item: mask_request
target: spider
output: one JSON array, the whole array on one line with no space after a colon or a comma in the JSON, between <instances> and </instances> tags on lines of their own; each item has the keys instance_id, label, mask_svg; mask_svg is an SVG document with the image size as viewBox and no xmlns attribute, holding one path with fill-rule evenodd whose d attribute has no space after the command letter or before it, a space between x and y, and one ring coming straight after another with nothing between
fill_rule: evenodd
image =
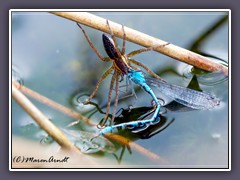
<instances>
[{"instance_id":1,"label":"spider","mask_svg":"<svg viewBox=\"0 0 240 180\"><path fill-rule=\"evenodd\" d=\"M95 95L97 92L99 87L104 79L113 71L113 74L111 79L110 86L108 94L108 100L107 104L106 113L103 121L101 126L104 126L107 120L110 109L111 103L111 98L113 89L115 89L115 97L113 111L111 120L110 125L112 125L116 114L116 111L118 103L118 101L119 80L121 81L122 80L124 75L127 75L127 69L131 68L135 70L139 70L140 69L132 65L133 64L137 66L141 67L144 69L154 77L162 80L159 76L152 71L143 64L142 63L130 58L134 56L143 52L152 51L150 50L155 50L155 48L163 47L169 44L170 43L168 43L161 45L144 48L139 49L131 52L127 54L125 54L126 44L126 35L123 24L122 27L123 38L122 45L122 49L120 50L117 45L115 36L114 35L107 19L106 22L111 38L107 35L108 34L103 33L102 37L104 48L108 56L109 57L104 57L99 53L90 40L88 36L85 31L79 23L77 23L77 24L82 31L84 35L90 46L99 58L100 59L105 62L112 61L112 65L108 68L98 81L96 86L92 93L89 97L84 103L84 104L88 104ZM114 86L115 83L115 88Z\"/></svg>"}]
</instances>

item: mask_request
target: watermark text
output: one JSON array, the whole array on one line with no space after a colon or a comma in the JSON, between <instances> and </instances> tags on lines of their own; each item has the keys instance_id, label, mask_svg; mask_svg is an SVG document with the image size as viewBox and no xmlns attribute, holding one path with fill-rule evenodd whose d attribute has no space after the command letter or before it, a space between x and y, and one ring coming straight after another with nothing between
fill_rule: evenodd
<instances>
[{"instance_id":1,"label":"watermark text","mask_svg":"<svg viewBox=\"0 0 240 180\"><path fill-rule=\"evenodd\" d=\"M13 163L67 163L70 157L66 156L62 158L56 158L53 156L48 157L50 158L36 158L32 156L31 157L21 156L14 156L12 159Z\"/></svg>"}]
</instances>

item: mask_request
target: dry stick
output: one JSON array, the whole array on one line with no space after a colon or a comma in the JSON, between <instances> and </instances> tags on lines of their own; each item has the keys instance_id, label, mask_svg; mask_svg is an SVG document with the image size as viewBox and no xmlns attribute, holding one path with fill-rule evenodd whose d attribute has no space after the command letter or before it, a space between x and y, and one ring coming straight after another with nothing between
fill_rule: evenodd
<instances>
[{"instance_id":1,"label":"dry stick","mask_svg":"<svg viewBox=\"0 0 240 180\"><path fill-rule=\"evenodd\" d=\"M227 75L228 75L228 67L216 63L211 61L207 58L198 54L180 47L176 46L172 44L170 44L163 47L156 48L155 50L161 53L189 64L201 69L208 71L220 71ZM80 23L91 27L107 33L109 31L106 23L106 19L97 16L86 12L51 12L51 13ZM126 40L133 42L142 46L149 47L162 45L168 43L162 40L161 40L140 32L124 26L126 36ZM118 37L123 38L122 25L111 21L109 23L114 34Z\"/></svg>"},{"instance_id":2,"label":"dry stick","mask_svg":"<svg viewBox=\"0 0 240 180\"><path fill-rule=\"evenodd\" d=\"M45 116L43 114L35 105L30 102L30 100L19 91L13 83L12 88L12 95L16 102L33 118L41 128L45 130L63 149L70 150L73 152L81 154L80 153L80 152L67 138L49 119Z\"/></svg>"},{"instance_id":3,"label":"dry stick","mask_svg":"<svg viewBox=\"0 0 240 180\"><path fill-rule=\"evenodd\" d=\"M16 88L16 87L24 93L29 96L51 107L73 118L78 119L84 118L88 121L87 122L92 124L93 125L89 119L84 116L65 107L51 100L28 88L24 86L19 84L17 81L13 80L12 82L12 86ZM116 135L112 134L108 134L103 136L114 140L122 144L129 145L130 145L140 153L145 155L151 159L155 160L159 160L162 162L167 162L166 160L162 161L163 158L162 158L155 154L151 152L137 144L132 142L128 139L121 136Z\"/></svg>"}]
</instances>

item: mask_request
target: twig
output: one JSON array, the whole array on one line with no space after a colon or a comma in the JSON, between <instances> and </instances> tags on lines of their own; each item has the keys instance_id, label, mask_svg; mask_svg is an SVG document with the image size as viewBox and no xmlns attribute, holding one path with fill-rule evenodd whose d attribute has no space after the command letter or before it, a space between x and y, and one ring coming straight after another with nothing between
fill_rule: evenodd
<instances>
[{"instance_id":1,"label":"twig","mask_svg":"<svg viewBox=\"0 0 240 180\"><path fill-rule=\"evenodd\" d=\"M21 93L15 86L13 83L12 88L12 95L16 102L33 118L39 126L47 132L63 149L70 150L73 152L77 153L81 153L80 152L67 138L48 118L37 108L30 102L28 98Z\"/></svg>"},{"instance_id":2,"label":"twig","mask_svg":"<svg viewBox=\"0 0 240 180\"><path fill-rule=\"evenodd\" d=\"M201 69L208 71L218 71L222 72L228 76L228 68L222 65L211 61L207 58L198 54L180 47L176 46L172 44L170 44L163 47L161 46L159 48L153 49L161 53L189 64ZM86 12L51 12L51 13L80 23L86 25L104 32L108 32L108 28L106 24L106 19L97 16ZM164 41L153 37L135 30L124 26L125 31L127 40L145 47L159 46L168 43ZM111 21L109 21L112 30L114 34L118 37L123 38L122 25Z\"/></svg>"},{"instance_id":3,"label":"twig","mask_svg":"<svg viewBox=\"0 0 240 180\"><path fill-rule=\"evenodd\" d=\"M17 87L24 93L33 98L55 109L73 118L78 120L80 119L84 120L87 124L92 126L96 126L97 124L91 121L91 120L84 116L56 102L34 91L30 89L25 86L19 84L17 81L13 80L13 82L12 83Z\"/></svg>"}]
</instances>

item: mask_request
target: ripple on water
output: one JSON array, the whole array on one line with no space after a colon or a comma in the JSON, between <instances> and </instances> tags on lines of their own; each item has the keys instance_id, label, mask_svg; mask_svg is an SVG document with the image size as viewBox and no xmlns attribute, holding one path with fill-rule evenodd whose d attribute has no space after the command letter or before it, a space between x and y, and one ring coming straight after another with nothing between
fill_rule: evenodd
<instances>
[{"instance_id":1,"label":"ripple on water","mask_svg":"<svg viewBox=\"0 0 240 180\"><path fill-rule=\"evenodd\" d=\"M72 104L76 110L78 110L80 112L85 112L90 111L95 108L95 106L89 103L90 104L84 104L84 103L89 97L89 95L85 93L80 93L76 94L75 96L73 96L72 100ZM92 99L91 101L94 101L96 104L96 99Z\"/></svg>"},{"instance_id":2,"label":"ripple on water","mask_svg":"<svg viewBox=\"0 0 240 180\"><path fill-rule=\"evenodd\" d=\"M208 72L192 67L194 66L188 65L182 68L180 73L184 75L182 76L186 79L190 79L194 76L192 75L196 75L197 78L199 83L207 86L211 86L215 85L220 84L228 80L228 76L221 72ZM216 63L221 64L225 66L228 66L227 62L218 59L210 58L209 59Z\"/></svg>"}]
</instances>

